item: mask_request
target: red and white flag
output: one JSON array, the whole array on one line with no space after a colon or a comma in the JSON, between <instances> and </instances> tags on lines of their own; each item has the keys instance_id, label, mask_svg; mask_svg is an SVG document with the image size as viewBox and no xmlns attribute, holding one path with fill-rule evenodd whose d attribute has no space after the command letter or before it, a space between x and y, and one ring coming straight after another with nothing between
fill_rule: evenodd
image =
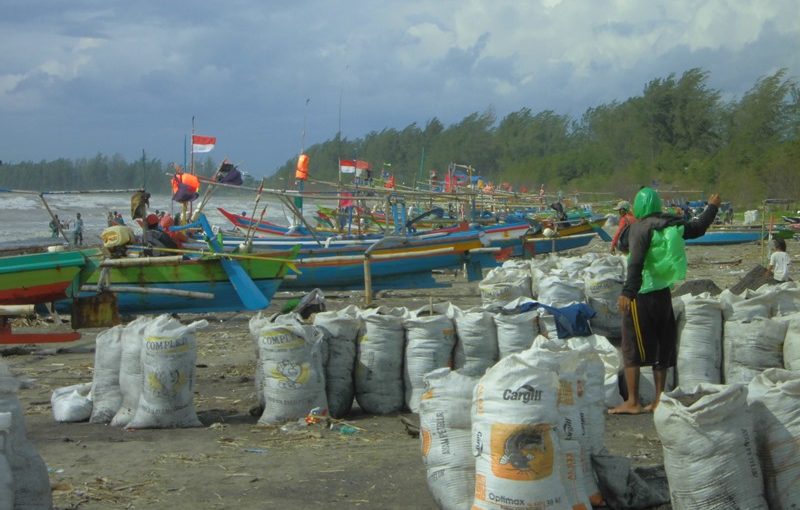
<instances>
[{"instance_id":1,"label":"red and white flag","mask_svg":"<svg viewBox=\"0 0 800 510\"><path fill-rule=\"evenodd\" d=\"M340 163L340 172L346 174L354 174L356 170L356 162L353 160L340 160L339 165Z\"/></svg>"},{"instance_id":2,"label":"red and white flag","mask_svg":"<svg viewBox=\"0 0 800 510\"><path fill-rule=\"evenodd\" d=\"M196 135L192 135L192 153L206 153L211 151L216 143L216 137L208 136Z\"/></svg>"}]
</instances>

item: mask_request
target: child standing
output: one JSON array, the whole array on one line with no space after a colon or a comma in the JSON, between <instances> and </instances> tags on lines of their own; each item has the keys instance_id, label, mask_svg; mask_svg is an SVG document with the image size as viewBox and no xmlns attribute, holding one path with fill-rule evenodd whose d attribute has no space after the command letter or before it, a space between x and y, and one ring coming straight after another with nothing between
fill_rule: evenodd
<instances>
[{"instance_id":1,"label":"child standing","mask_svg":"<svg viewBox=\"0 0 800 510\"><path fill-rule=\"evenodd\" d=\"M771 254L768 269L772 274L774 279L781 282L789 280L789 273L791 258L786 251L786 245L785 240L777 238L772 240L776 251Z\"/></svg>"}]
</instances>

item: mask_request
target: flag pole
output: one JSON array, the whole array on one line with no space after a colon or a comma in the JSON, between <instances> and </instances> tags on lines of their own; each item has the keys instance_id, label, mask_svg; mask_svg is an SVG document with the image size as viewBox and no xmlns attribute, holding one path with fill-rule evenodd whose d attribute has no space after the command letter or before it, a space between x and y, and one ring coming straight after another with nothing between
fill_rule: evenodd
<instances>
[{"instance_id":1,"label":"flag pole","mask_svg":"<svg viewBox=\"0 0 800 510\"><path fill-rule=\"evenodd\" d=\"M195 130L195 116L192 116L192 126L191 130L192 140L192 145L190 153L190 173L193 174L195 173L194 168L194 149L193 149Z\"/></svg>"},{"instance_id":2,"label":"flag pole","mask_svg":"<svg viewBox=\"0 0 800 510\"><path fill-rule=\"evenodd\" d=\"M195 124L195 117L193 114L192 118L191 135L190 158L190 172L193 176L195 172L194 164L194 146ZM181 207L181 224L188 224L191 213L191 202L182 202Z\"/></svg>"}]
</instances>

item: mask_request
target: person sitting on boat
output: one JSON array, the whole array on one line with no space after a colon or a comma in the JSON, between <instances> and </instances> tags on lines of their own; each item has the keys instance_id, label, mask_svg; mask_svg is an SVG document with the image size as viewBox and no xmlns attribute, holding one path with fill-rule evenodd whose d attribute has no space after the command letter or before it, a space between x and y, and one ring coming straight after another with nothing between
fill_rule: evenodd
<instances>
[{"instance_id":1,"label":"person sitting on boat","mask_svg":"<svg viewBox=\"0 0 800 510\"><path fill-rule=\"evenodd\" d=\"M147 216L145 224L147 228L145 229L142 237L143 243L147 248L143 251L146 256L164 256L173 254L167 251L161 251L155 248L178 249L178 246L168 234L159 228L159 218L154 213Z\"/></svg>"},{"instance_id":2,"label":"person sitting on boat","mask_svg":"<svg viewBox=\"0 0 800 510\"><path fill-rule=\"evenodd\" d=\"M175 231L171 228L174 224L174 218L169 214L167 213L159 219L159 226L161 230L169 236L179 249L181 248L184 242L188 239L186 233L183 231Z\"/></svg>"},{"instance_id":3,"label":"person sitting on boat","mask_svg":"<svg viewBox=\"0 0 800 510\"><path fill-rule=\"evenodd\" d=\"M621 201L617 204L616 209L620 215L618 227L612 239L611 243L610 252L614 255L618 249L623 253L628 252L620 246L620 238L622 237L623 233L628 226L636 222L636 219L631 212L631 204L627 201Z\"/></svg>"}]
</instances>

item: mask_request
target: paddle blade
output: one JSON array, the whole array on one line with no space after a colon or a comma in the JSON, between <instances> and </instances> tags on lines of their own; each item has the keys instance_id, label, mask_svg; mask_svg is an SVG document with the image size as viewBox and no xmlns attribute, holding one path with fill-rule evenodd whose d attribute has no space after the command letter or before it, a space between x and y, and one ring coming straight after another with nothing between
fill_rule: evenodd
<instances>
[{"instance_id":1,"label":"paddle blade","mask_svg":"<svg viewBox=\"0 0 800 510\"><path fill-rule=\"evenodd\" d=\"M602 228L598 226L594 226L593 229L602 240L606 242L610 242L612 241L612 237Z\"/></svg>"},{"instance_id":2,"label":"paddle blade","mask_svg":"<svg viewBox=\"0 0 800 510\"><path fill-rule=\"evenodd\" d=\"M269 306L269 301L238 262L227 258L221 258L220 261L234 288L243 304L247 310L260 310Z\"/></svg>"}]
</instances>

